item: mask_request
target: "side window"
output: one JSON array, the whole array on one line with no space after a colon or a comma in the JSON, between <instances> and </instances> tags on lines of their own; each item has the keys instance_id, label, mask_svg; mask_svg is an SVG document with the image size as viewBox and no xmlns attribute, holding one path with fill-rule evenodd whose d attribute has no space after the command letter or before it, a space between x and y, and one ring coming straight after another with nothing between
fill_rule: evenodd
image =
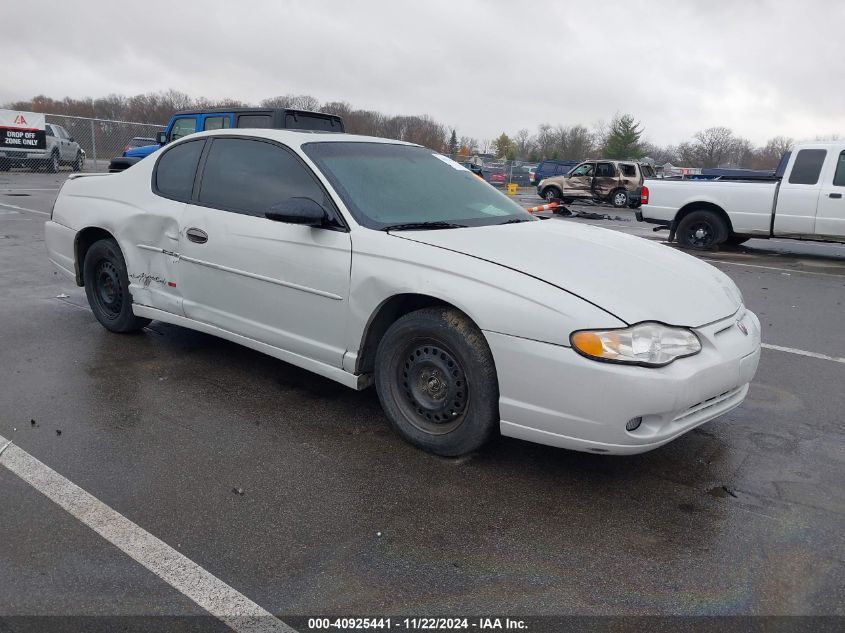
<instances>
[{"instance_id":1,"label":"side window","mask_svg":"<svg viewBox=\"0 0 845 633\"><path fill-rule=\"evenodd\" d=\"M230 116L215 116L213 117L206 117L204 123L204 130L209 130L226 129L230 127Z\"/></svg>"},{"instance_id":2,"label":"side window","mask_svg":"<svg viewBox=\"0 0 845 633\"><path fill-rule=\"evenodd\" d=\"M204 166L198 201L207 205L239 213L263 217L274 205L294 197L308 197L326 205L322 188L312 175L291 152L271 143L244 139L216 138L213 142Z\"/></svg>"},{"instance_id":3,"label":"side window","mask_svg":"<svg viewBox=\"0 0 845 633\"><path fill-rule=\"evenodd\" d=\"M592 176L593 174L594 168L592 164L584 164L581 165L571 172L570 176Z\"/></svg>"},{"instance_id":4,"label":"side window","mask_svg":"<svg viewBox=\"0 0 845 633\"><path fill-rule=\"evenodd\" d=\"M154 172L154 191L164 196L181 200L190 200L192 192L198 164L205 142L204 140L198 140L181 143L170 147L159 159Z\"/></svg>"},{"instance_id":5,"label":"side window","mask_svg":"<svg viewBox=\"0 0 845 633\"><path fill-rule=\"evenodd\" d=\"M598 163L596 170L596 177L613 177L616 175L616 171L612 163Z\"/></svg>"},{"instance_id":6,"label":"side window","mask_svg":"<svg viewBox=\"0 0 845 633\"><path fill-rule=\"evenodd\" d=\"M273 128L271 117L270 115L240 115L237 120L237 128Z\"/></svg>"},{"instance_id":7,"label":"side window","mask_svg":"<svg viewBox=\"0 0 845 633\"><path fill-rule=\"evenodd\" d=\"M45 126L45 133L47 137L54 137L55 135L52 125L49 124Z\"/></svg>"},{"instance_id":8,"label":"side window","mask_svg":"<svg viewBox=\"0 0 845 633\"><path fill-rule=\"evenodd\" d=\"M833 185L838 186L845 186L845 151L840 153L838 159L835 174L833 180Z\"/></svg>"},{"instance_id":9,"label":"side window","mask_svg":"<svg viewBox=\"0 0 845 633\"><path fill-rule=\"evenodd\" d=\"M628 178L636 176L636 170L634 165L626 164L620 164L620 168L623 176Z\"/></svg>"},{"instance_id":10,"label":"side window","mask_svg":"<svg viewBox=\"0 0 845 633\"><path fill-rule=\"evenodd\" d=\"M827 151L823 149L805 149L799 151L794 162L789 179L789 183L794 184L800 184L813 185L817 184L826 155Z\"/></svg>"},{"instance_id":11,"label":"side window","mask_svg":"<svg viewBox=\"0 0 845 633\"><path fill-rule=\"evenodd\" d=\"M192 117L190 118L180 118L175 121L170 133L170 140L171 142L188 135L196 132L196 119Z\"/></svg>"}]
</instances>

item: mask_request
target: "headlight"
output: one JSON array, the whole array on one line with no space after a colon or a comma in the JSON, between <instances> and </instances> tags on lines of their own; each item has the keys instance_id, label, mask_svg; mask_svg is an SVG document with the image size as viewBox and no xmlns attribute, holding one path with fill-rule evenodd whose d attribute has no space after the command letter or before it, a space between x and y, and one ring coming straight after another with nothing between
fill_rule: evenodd
<instances>
[{"instance_id":1,"label":"headlight","mask_svg":"<svg viewBox=\"0 0 845 633\"><path fill-rule=\"evenodd\" d=\"M697 336L689 329L668 326L654 322L645 322L624 329L608 330L583 330L572 333L570 339L573 349L585 357L597 360L654 367L664 366L679 358L692 355L701 351L701 344Z\"/></svg>"}]
</instances>

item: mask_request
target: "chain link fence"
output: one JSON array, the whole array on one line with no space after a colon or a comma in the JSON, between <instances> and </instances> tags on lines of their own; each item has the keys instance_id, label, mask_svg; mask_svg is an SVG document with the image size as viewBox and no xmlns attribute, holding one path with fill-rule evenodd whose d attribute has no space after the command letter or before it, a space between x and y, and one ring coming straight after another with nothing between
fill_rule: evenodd
<instances>
[{"instance_id":1,"label":"chain link fence","mask_svg":"<svg viewBox=\"0 0 845 633\"><path fill-rule=\"evenodd\" d=\"M156 135L166 127L161 125L60 115L46 114L46 122L60 126L66 130L72 141L78 143L85 154L83 171L103 172L108 170L109 161L115 156L119 156L130 146L157 144Z\"/></svg>"}]
</instances>

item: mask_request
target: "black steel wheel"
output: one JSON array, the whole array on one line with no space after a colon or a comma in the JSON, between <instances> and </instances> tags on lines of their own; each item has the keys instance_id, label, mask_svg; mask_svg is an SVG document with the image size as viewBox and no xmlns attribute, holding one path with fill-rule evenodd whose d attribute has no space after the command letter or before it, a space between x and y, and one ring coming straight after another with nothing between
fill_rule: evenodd
<instances>
[{"instance_id":1,"label":"black steel wheel","mask_svg":"<svg viewBox=\"0 0 845 633\"><path fill-rule=\"evenodd\" d=\"M132 300L125 261L117 243L111 239L103 239L92 244L85 256L83 267L83 280L89 304L96 318L104 327L113 332L125 333L138 331L149 323L150 319L135 317L132 308Z\"/></svg>"},{"instance_id":2,"label":"black steel wheel","mask_svg":"<svg viewBox=\"0 0 845 633\"><path fill-rule=\"evenodd\" d=\"M498 384L492 355L481 331L461 311L444 306L415 311L400 318L386 332L377 349L375 377L376 388L384 410L394 429L407 441L427 451L444 456L457 456L476 450L486 442L498 428Z\"/></svg>"},{"instance_id":3,"label":"black steel wheel","mask_svg":"<svg viewBox=\"0 0 845 633\"><path fill-rule=\"evenodd\" d=\"M725 242L728 236L728 228L726 223L719 214L710 210L696 210L685 216L679 223L676 234L678 242L683 246L699 250L714 248Z\"/></svg>"}]
</instances>

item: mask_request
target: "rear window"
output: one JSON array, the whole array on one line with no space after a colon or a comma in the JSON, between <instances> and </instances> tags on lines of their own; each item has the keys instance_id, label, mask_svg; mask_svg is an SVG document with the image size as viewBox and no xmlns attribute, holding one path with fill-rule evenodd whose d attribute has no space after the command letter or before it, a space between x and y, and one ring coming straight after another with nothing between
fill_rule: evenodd
<instances>
[{"instance_id":1,"label":"rear window","mask_svg":"<svg viewBox=\"0 0 845 633\"><path fill-rule=\"evenodd\" d=\"M801 184L812 185L817 184L826 155L827 151L823 149L805 149L799 151L794 162L789 179L789 183L794 184Z\"/></svg>"},{"instance_id":2,"label":"rear window","mask_svg":"<svg viewBox=\"0 0 845 633\"><path fill-rule=\"evenodd\" d=\"M238 117L237 124L237 128L272 128L272 118L268 113L263 115L242 115Z\"/></svg>"},{"instance_id":3,"label":"rear window","mask_svg":"<svg viewBox=\"0 0 845 633\"><path fill-rule=\"evenodd\" d=\"M156 166L154 178L156 192L167 197L182 200L190 200L198 164L205 143L204 139L195 141L189 141L172 146L161 157Z\"/></svg>"}]
</instances>

